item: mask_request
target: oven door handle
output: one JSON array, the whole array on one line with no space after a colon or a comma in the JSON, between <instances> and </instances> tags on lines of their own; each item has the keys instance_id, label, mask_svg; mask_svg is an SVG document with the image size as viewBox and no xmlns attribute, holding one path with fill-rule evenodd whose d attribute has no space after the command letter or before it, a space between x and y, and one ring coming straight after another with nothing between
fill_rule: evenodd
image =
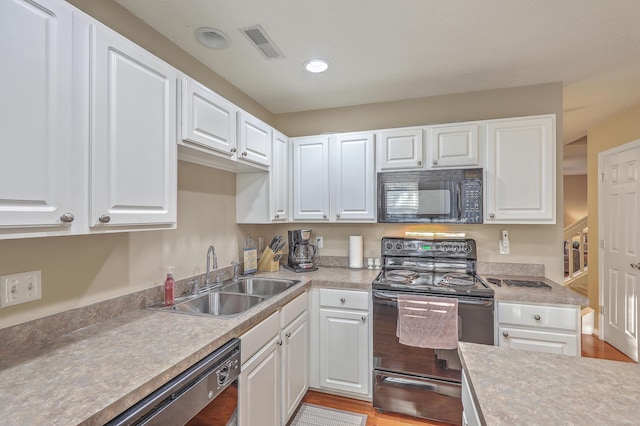
<instances>
[{"instance_id":1,"label":"oven door handle","mask_svg":"<svg viewBox=\"0 0 640 426\"><path fill-rule=\"evenodd\" d=\"M482 306L490 306L494 303L494 299L477 299L457 298L459 304L471 305ZM397 302L398 293L392 292L388 292L377 290L373 290L372 294L374 298L381 299L389 301Z\"/></svg>"}]
</instances>

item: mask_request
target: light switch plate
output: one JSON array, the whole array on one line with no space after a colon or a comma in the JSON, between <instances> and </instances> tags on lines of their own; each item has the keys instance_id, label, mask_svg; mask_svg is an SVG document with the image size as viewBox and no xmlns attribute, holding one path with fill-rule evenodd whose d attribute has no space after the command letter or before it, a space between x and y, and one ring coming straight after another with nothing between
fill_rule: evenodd
<instances>
[{"instance_id":1,"label":"light switch plate","mask_svg":"<svg viewBox=\"0 0 640 426\"><path fill-rule=\"evenodd\" d=\"M323 247L323 237L321 236L316 236L316 248L318 249L322 249Z\"/></svg>"},{"instance_id":2,"label":"light switch plate","mask_svg":"<svg viewBox=\"0 0 640 426\"><path fill-rule=\"evenodd\" d=\"M32 301L41 299L41 271L37 270L0 276L0 307L6 307Z\"/></svg>"}]
</instances>

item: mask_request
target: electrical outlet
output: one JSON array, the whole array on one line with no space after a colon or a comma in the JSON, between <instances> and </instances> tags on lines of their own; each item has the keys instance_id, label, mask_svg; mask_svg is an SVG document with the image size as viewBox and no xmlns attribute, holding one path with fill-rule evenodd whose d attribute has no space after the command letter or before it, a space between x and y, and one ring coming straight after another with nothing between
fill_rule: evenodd
<instances>
[{"instance_id":1,"label":"electrical outlet","mask_svg":"<svg viewBox=\"0 0 640 426\"><path fill-rule=\"evenodd\" d=\"M37 270L0 276L0 307L5 307L41 299L41 271Z\"/></svg>"},{"instance_id":2,"label":"electrical outlet","mask_svg":"<svg viewBox=\"0 0 640 426\"><path fill-rule=\"evenodd\" d=\"M316 236L316 245L317 249L319 249L323 248L323 237L321 236Z\"/></svg>"}]
</instances>

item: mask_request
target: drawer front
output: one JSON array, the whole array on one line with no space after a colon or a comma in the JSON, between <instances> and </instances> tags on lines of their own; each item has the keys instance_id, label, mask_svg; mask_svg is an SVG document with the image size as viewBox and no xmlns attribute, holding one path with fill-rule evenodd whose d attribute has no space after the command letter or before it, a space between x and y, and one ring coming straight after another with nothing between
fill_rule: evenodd
<instances>
[{"instance_id":1,"label":"drawer front","mask_svg":"<svg viewBox=\"0 0 640 426\"><path fill-rule=\"evenodd\" d=\"M577 308L554 306L533 305L525 304L498 302L498 324L509 324L530 327L551 328L575 332L579 331L579 314Z\"/></svg>"},{"instance_id":2,"label":"drawer front","mask_svg":"<svg viewBox=\"0 0 640 426\"><path fill-rule=\"evenodd\" d=\"M282 308L280 318L280 327L283 329L287 327L291 322L308 309L308 294L309 293L305 292L290 302Z\"/></svg>"},{"instance_id":3,"label":"drawer front","mask_svg":"<svg viewBox=\"0 0 640 426\"><path fill-rule=\"evenodd\" d=\"M280 311L276 312L248 331L240 337L241 341L241 364L244 364L248 360L273 338L280 333Z\"/></svg>"},{"instance_id":4,"label":"drawer front","mask_svg":"<svg viewBox=\"0 0 640 426\"><path fill-rule=\"evenodd\" d=\"M369 293L364 291L355 291L336 289L320 289L320 305L326 307L363 310L368 311L369 307Z\"/></svg>"},{"instance_id":5,"label":"drawer front","mask_svg":"<svg viewBox=\"0 0 640 426\"><path fill-rule=\"evenodd\" d=\"M498 333L499 341L499 346L514 349L557 354L575 356L579 356L579 335L539 330L529 330L505 327L499 327Z\"/></svg>"}]
</instances>

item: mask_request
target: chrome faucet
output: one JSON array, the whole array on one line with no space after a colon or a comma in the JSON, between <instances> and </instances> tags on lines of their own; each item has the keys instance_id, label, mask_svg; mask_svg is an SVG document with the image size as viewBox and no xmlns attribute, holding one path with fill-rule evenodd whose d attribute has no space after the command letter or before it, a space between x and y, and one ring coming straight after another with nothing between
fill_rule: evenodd
<instances>
[{"instance_id":1,"label":"chrome faucet","mask_svg":"<svg viewBox=\"0 0 640 426\"><path fill-rule=\"evenodd\" d=\"M213 246L209 246L208 249L207 253L206 274L205 285L209 284L211 282L210 279L211 269L217 269L218 267L217 262L217 258L215 253L215 249ZM213 265L211 268L211 262L213 259Z\"/></svg>"},{"instance_id":2,"label":"chrome faucet","mask_svg":"<svg viewBox=\"0 0 640 426\"><path fill-rule=\"evenodd\" d=\"M238 280L239 273L239 269L240 263L238 262L232 261L231 264L233 267L233 280L236 281Z\"/></svg>"}]
</instances>

